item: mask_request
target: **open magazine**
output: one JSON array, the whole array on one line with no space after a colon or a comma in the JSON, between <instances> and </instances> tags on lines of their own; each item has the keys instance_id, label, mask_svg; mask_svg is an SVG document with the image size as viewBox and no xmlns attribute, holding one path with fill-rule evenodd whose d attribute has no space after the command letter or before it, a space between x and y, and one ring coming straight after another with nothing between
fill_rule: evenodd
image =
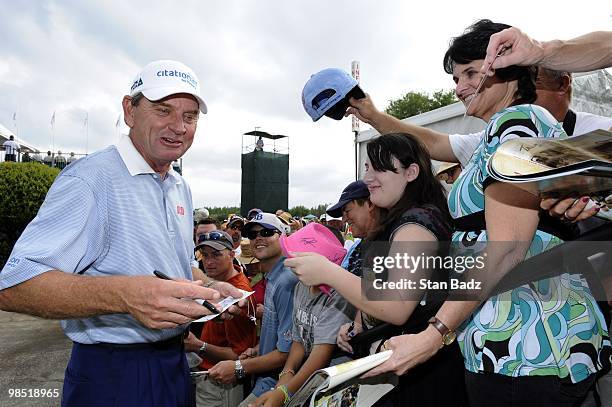
<instances>
[{"instance_id":1,"label":"open magazine","mask_svg":"<svg viewBox=\"0 0 612 407\"><path fill-rule=\"evenodd\" d=\"M316 371L309 378L293 396L288 403L288 407L299 407L303 406L318 407L365 407L370 406L395 387L398 378L394 375L384 375L367 379L358 379L361 375L386 361L391 357L391 350L374 354L366 357Z\"/></svg>"},{"instance_id":2,"label":"open magazine","mask_svg":"<svg viewBox=\"0 0 612 407\"><path fill-rule=\"evenodd\" d=\"M502 143L488 162L489 173L496 180L513 183L518 187L543 198L554 196L590 195L593 203L604 209L597 216L612 220L612 131L597 130L589 133L564 139L548 138L518 138Z\"/></svg>"}]
</instances>

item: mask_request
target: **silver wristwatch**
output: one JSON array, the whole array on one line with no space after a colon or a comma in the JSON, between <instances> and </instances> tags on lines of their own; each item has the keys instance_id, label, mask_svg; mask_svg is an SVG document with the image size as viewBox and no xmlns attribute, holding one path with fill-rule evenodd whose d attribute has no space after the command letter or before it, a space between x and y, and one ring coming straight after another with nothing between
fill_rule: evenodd
<instances>
[{"instance_id":1,"label":"silver wristwatch","mask_svg":"<svg viewBox=\"0 0 612 407\"><path fill-rule=\"evenodd\" d=\"M246 374L243 368L240 360L236 360L235 363L235 375L238 380L243 379L246 375Z\"/></svg>"},{"instance_id":2,"label":"silver wristwatch","mask_svg":"<svg viewBox=\"0 0 612 407\"><path fill-rule=\"evenodd\" d=\"M204 356L206 354L207 348L207 343L205 342L204 341L202 345L199 349L198 352L197 352L199 356Z\"/></svg>"}]
</instances>

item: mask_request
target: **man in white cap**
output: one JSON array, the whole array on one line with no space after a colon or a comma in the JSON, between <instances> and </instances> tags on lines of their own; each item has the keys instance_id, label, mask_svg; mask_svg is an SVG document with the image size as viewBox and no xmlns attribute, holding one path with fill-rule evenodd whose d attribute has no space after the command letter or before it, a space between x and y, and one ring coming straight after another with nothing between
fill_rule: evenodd
<instances>
[{"instance_id":1,"label":"man in white cap","mask_svg":"<svg viewBox=\"0 0 612 407\"><path fill-rule=\"evenodd\" d=\"M233 243L236 254L238 257L240 254L240 246L242 238L241 232L245 222L243 218L233 213L227 220L225 230L232 238Z\"/></svg>"},{"instance_id":2,"label":"man in white cap","mask_svg":"<svg viewBox=\"0 0 612 407\"><path fill-rule=\"evenodd\" d=\"M327 226L330 227L337 229L337 230L342 232L344 227L344 223L341 217L334 217L328 213L327 212L326 217Z\"/></svg>"},{"instance_id":3,"label":"man in white cap","mask_svg":"<svg viewBox=\"0 0 612 407\"><path fill-rule=\"evenodd\" d=\"M65 375L62 406L192 406L194 402L192 386L185 357L183 338L186 324L210 312L192 299L217 299L219 294L236 296L241 294L230 284L210 281L191 267L194 251L191 191L185 181L171 167L171 163L182 156L192 144L200 113L206 113L207 108L200 95L200 84L194 72L181 62L162 60L149 63L132 83L129 95L124 96L122 104L125 121L131 132L116 144L74 162L57 177L37 215L20 237L0 275L0 309L62 320L63 331L75 343ZM52 239L40 239L41 235L60 226L63 232ZM205 282L191 282L200 278Z\"/></svg>"}]
</instances>

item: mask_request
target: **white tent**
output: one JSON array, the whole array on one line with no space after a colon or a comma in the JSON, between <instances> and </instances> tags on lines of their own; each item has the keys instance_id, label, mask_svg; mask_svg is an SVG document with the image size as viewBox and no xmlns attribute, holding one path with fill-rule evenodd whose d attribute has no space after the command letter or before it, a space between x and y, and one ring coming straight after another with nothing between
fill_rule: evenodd
<instances>
[{"instance_id":1,"label":"white tent","mask_svg":"<svg viewBox=\"0 0 612 407\"><path fill-rule=\"evenodd\" d=\"M13 135L15 140L21 147L21 153L27 152L32 153L38 151L34 146L30 145L22 140L16 137L13 132L0 123L0 146L7 140L8 140L11 135ZM3 156L2 159L3 162Z\"/></svg>"},{"instance_id":2,"label":"white tent","mask_svg":"<svg viewBox=\"0 0 612 407\"><path fill-rule=\"evenodd\" d=\"M4 142L5 139L8 139L10 135L13 135L14 137L14 133L4 126L5 125L0 124L0 137L2 137Z\"/></svg>"}]
</instances>

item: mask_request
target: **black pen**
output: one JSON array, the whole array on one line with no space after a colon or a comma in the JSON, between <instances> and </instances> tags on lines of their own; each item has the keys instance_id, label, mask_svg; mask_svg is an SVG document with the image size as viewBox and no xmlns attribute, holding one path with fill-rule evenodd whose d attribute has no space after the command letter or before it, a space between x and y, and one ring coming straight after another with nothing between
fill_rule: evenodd
<instances>
[{"instance_id":1,"label":"black pen","mask_svg":"<svg viewBox=\"0 0 612 407\"><path fill-rule=\"evenodd\" d=\"M211 312L215 314L220 314L220 311L212 304L206 300L203 300L203 304L201 304ZM162 272L154 269L153 273L155 276L161 279L168 280L174 280Z\"/></svg>"},{"instance_id":2,"label":"black pen","mask_svg":"<svg viewBox=\"0 0 612 407\"><path fill-rule=\"evenodd\" d=\"M354 321L351 321L351 323L347 331L347 337L348 335L351 339L354 335L353 332L355 325Z\"/></svg>"}]
</instances>

